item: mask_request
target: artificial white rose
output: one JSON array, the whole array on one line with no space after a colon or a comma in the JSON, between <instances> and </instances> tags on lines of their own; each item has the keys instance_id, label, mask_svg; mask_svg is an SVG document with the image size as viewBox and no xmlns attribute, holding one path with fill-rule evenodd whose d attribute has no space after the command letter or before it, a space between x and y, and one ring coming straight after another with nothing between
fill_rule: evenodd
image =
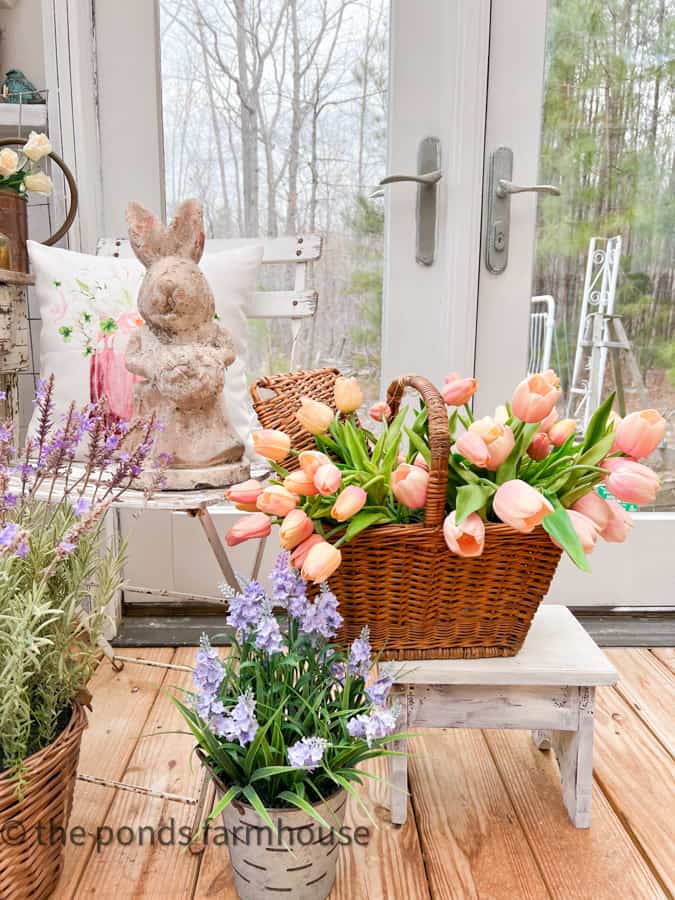
<instances>
[{"instance_id":1,"label":"artificial white rose","mask_svg":"<svg viewBox=\"0 0 675 900\"><path fill-rule=\"evenodd\" d=\"M35 162L52 152L52 146L47 135L43 133L38 133L31 131L27 142L23 148L23 153L31 160Z\"/></svg>"},{"instance_id":2,"label":"artificial white rose","mask_svg":"<svg viewBox=\"0 0 675 900\"><path fill-rule=\"evenodd\" d=\"M16 173L18 166L18 154L13 150L9 148L3 148L0 152L0 177L6 177Z\"/></svg>"},{"instance_id":3,"label":"artificial white rose","mask_svg":"<svg viewBox=\"0 0 675 900\"><path fill-rule=\"evenodd\" d=\"M52 181L46 174L39 172L30 175L26 175L24 179L24 183L26 191L35 193L46 194L50 194L52 190Z\"/></svg>"}]
</instances>

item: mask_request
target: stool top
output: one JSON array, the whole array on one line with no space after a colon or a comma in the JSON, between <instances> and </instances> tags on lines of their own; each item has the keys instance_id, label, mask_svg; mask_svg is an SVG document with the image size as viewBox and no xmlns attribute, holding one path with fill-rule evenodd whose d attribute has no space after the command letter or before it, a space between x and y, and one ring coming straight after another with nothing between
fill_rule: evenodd
<instances>
[{"instance_id":1,"label":"stool top","mask_svg":"<svg viewBox=\"0 0 675 900\"><path fill-rule=\"evenodd\" d=\"M606 656L569 610L561 605L541 605L536 614L530 630L517 656L480 659L453 659L388 661L379 664L380 673L393 674L396 684L528 685L563 685L590 686L615 684L619 675Z\"/></svg>"}]
</instances>

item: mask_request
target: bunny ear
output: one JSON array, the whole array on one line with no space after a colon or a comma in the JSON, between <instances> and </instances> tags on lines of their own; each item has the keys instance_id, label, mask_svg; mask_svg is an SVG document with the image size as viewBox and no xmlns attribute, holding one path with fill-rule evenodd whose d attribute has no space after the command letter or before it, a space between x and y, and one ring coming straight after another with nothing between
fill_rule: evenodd
<instances>
[{"instance_id":1,"label":"bunny ear","mask_svg":"<svg viewBox=\"0 0 675 900\"><path fill-rule=\"evenodd\" d=\"M180 204L168 229L166 244L167 254L179 256L185 258L192 259L195 263L199 261L203 252L205 239L202 206L197 199L187 199Z\"/></svg>"},{"instance_id":2,"label":"bunny ear","mask_svg":"<svg viewBox=\"0 0 675 900\"><path fill-rule=\"evenodd\" d=\"M126 218L130 243L136 256L147 268L164 255L165 245L167 238L167 229L155 215L138 202L133 201L128 204L126 211Z\"/></svg>"}]
</instances>

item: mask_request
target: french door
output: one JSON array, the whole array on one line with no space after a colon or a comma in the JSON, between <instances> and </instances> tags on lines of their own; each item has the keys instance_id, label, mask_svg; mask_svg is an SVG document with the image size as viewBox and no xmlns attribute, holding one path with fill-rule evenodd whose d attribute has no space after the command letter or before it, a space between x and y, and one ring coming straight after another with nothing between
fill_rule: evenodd
<instances>
[{"instance_id":1,"label":"french door","mask_svg":"<svg viewBox=\"0 0 675 900\"><path fill-rule=\"evenodd\" d=\"M667 372L673 325L673 209L662 203L673 163L672 80L666 69L673 0L366 0L354 4L339 0L162 0L161 4L94 0L98 137L87 142L87 159L97 152L102 176L97 236L115 236L124 232L124 205L132 196L159 210L189 193L203 197L214 235L314 228L326 236L317 325L310 363L346 366L358 372L375 395L401 372L419 372L440 383L447 372L477 373L477 411L487 415L527 372L533 294L553 296L550 358L568 387L576 344L589 239L622 234L626 250L618 276L617 301L653 406L665 411L675 406ZM594 553L594 576L582 575L563 562L550 598L572 606L666 606L672 571L665 548L673 541L672 447L659 457L666 489L660 510L636 515L637 524L626 547L602 546ZM213 593L219 575L187 519L133 531L132 578L186 592ZM256 355L268 367L283 367L283 333L253 334ZM529 188L550 181L562 194L516 193L494 200L496 177ZM434 189L397 179L371 196L383 176L416 176L440 170ZM169 573L158 542L175 548ZM252 46L237 59L237 34ZM81 6L68 4L73 23Z\"/></svg>"}]
</instances>

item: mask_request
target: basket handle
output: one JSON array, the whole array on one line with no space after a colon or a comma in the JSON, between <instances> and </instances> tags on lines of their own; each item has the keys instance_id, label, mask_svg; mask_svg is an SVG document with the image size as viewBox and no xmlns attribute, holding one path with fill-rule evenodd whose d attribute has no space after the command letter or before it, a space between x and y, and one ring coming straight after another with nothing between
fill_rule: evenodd
<instances>
[{"instance_id":1,"label":"basket handle","mask_svg":"<svg viewBox=\"0 0 675 900\"><path fill-rule=\"evenodd\" d=\"M450 451L450 441L446 405L436 387L427 379L421 376L410 374L400 377L390 384L387 394L387 402L391 410L389 421L397 414L405 389L410 386L418 391L427 407L429 436L431 454L430 477L425 508L425 524L431 526L440 526L444 519L448 473L448 459Z\"/></svg>"}]
</instances>

